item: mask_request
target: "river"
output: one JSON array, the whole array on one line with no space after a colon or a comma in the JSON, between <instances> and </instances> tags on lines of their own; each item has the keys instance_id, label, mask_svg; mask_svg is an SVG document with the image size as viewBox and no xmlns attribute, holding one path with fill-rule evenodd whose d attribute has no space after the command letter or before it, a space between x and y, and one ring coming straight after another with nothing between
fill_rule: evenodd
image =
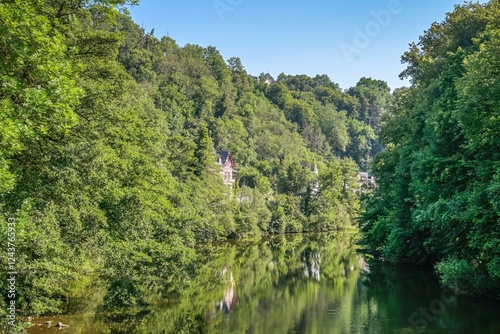
<instances>
[{"instance_id":1,"label":"river","mask_svg":"<svg viewBox=\"0 0 500 334\"><path fill-rule=\"evenodd\" d=\"M196 279L186 288L167 300L149 299L155 303L148 311L138 312L132 316L119 313L100 313L100 305L105 289L98 283L84 300L69 300L70 315L34 319L35 326L29 329L28 333L62 333L57 328L44 325L44 321L62 322L70 326L63 332L100 334L111 333L129 334L210 333L241 333L286 334L297 333L460 333L475 334L500 333L500 303L494 299L475 299L455 296L451 291L442 288L430 270L414 267L398 267L376 262L367 263L358 253L350 237L342 234L308 234L304 235L278 236L252 241L237 241L200 245L197 250L199 257Z\"/></svg>"}]
</instances>

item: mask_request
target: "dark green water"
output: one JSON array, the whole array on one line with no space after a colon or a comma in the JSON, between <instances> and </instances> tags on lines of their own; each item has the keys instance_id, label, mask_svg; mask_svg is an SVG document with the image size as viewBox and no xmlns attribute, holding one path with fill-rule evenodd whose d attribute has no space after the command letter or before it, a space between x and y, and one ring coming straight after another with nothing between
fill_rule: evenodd
<instances>
[{"instance_id":1,"label":"dark green water","mask_svg":"<svg viewBox=\"0 0 500 334\"><path fill-rule=\"evenodd\" d=\"M174 299L157 303L150 311L131 316L107 316L96 313L103 290L98 287L89 295L88 300L77 303L80 307L77 314L53 318L54 322L61 321L70 325L66 333L243 333L448 333L500 333L500 303L494 300L458 298L448 291L441 288L432 273L418 268L398 268L378 263L366 264L346 237L323 234L267 238L256 242L237 242L201 246L198 250L200 256L197 279L191 286ZM55 328L47 329L44 325L31 328L28 333L62 333ZM35 319L38 323L48 319Z\"/></svg>"}]
</instances>

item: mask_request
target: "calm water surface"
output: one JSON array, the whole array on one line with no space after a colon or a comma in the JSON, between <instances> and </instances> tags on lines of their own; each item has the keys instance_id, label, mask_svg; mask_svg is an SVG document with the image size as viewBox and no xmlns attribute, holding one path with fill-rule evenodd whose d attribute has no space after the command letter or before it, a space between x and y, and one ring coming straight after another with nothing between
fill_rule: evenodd
<instances>
[{"instance_id":1,"label":"calm water surface","mask_svg":"<svg viewBox=\"0 0 500 334\"><path fill-rule=\"evenodd\" d=\"M136 333L140 334L175 333L370 333L463 333L500 334L500 303L494 300L458 298L448 291L441 288L432 273L418 268L398 268L380 263L366 263L347 238L328 234L317 234L269 238L253 242L229 242L221 244L200 246L198 250L200 258L197 278L190 287L171 300L157 302L151 310L134 316L101 314L97 311L104 291L98 287L90 293L87 300L71 301L74 314L52 318L35 319L36 324L47 320L60 321L71 326L65 333ZM62 333L57 329L41 325L30 328L29 333Z\"/></svg>"}]
</instances>

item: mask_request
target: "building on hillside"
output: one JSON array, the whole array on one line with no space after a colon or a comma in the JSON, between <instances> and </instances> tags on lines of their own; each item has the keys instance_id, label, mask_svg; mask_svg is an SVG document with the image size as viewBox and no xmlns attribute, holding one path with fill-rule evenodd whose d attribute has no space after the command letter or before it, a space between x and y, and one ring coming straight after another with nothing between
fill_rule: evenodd
<instances>
[{"instance_id":1,"label":"building on hillside","mask_svg":"<svg viewBox=\"0 0 500 334\"><path fill-rule=\"evenodd\" d=\"M357 179L361 190L365 190L376 186L376 183L372 173L366 172L358 172L356 176Z\"/></svg>"},{"instance_id":2,"label":"building on hillside","mask_svg":"<svg viewBox=\"0 0 500 334\"><path fill-rule=\"evenodd\" d=\"M220 173L223 179L224 183L232 189L236 179L236 172L235 167L236 165L234 159L229 151L217 151L217 165L221 168Z\"/></svg>"},{"instance_id":3,"label":"building on hillside","mask_svg":"<svg viewBox=\"0 0 500 334\"><path fill-rule=\"evenodd\" d=\"M276 81L269 73L265 73L263 79L264 77L264 82L269 85L270 85L276 82ZM261 77L253 76L254 80L255 79L258 83Z\"/></svg>"},{"instance_id":4,"label":"building on hillside","mask_svg":"<svg viewBox=\"0 0 500 334\"><path fill-rule=\"evenodd\" d=\"M268 72L265 76L265 83L269 85L275 83L276 81Z\"/></svg>"}]
</instances>

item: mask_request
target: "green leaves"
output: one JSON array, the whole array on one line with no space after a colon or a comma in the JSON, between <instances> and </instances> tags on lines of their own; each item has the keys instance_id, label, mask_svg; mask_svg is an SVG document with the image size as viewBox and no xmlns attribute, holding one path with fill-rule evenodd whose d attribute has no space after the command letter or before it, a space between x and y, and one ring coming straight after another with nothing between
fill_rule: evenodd
<instances>
[{"instance_id":1,"label":"green leaves","mask_svg":"<svg viewBox=\"0 0 500 334\"><path fill-rule=\"evenodd\" d=\"M104 308L120 307L135 310L147 308L151 300L140 297L146 289L161 295L172 293L193 278L194 241L207 241L235 237L256 237L263 233L278 233L351 228L359 203L353 189L357 167L352 160L341 160L334 155L355 155L358 149L369 155L371 127L359 120L359 131L349 132L349 113L360 107L358 99L341 91L327 76L282 76L283 83L268 85L247 74L238 57L225 62L216 48L191 45L180 47L169 36L158 40L152 33L146 33L122 12L126 1L116 0L87 1L13 0L0 6L0 206L3 217L19 217L19 246L22 252L19 264L19 306L30 315L64 312L64 299L77 295L96 278L108 280L107 291L100 291L97 298ZM236 178L233 190L224 184L214 155L216 150L230 150L236 160ZM346 148L359 138L352 150Z\"/></svg>"},{"instance_id":2,"label":"green leaves","mask_svg":"<svg viewBox=\"0 0 500 334\"><path fill-rule=\"evenodd\" d=\"M394 108L386 118L380 132L382 141L389 147L376 158L375 174L379 188L366 205L374 207L367 211L363 220L364 242L370 251L396 262L418 262L435 265L443 283L459 293L468 294L498 293L500 284L498 277L498 246L500 238L498 206L498 147L499 118L498 99L500 95L499 68L499 39L498 20L500 14L496 0L486 4L466 4L458 7L441 23L435 23L420 39L419 45L413 45L403 58L410 65L403 75L411 75L414 83L411 88L398 91Z\"/></svg>"},{"instance_id":3,"label":"green leaves","mask_svg":"<svg viewBox=\"0 0 500 334\"><path fill-rule=\"evenodd\" d=\"M0 71L0 107L2 111L0 118L0 177L3 181L0 192L11 190L14 184L10 159L15 155L35 145L51 145L68 135L71 128L77 124L78 120L74 110L83 92L75 83L75 71L69 58L62 34L53 28L47 17L38 14L33 4L20 1L14 1L0 6L0 56L2 64Z\"/></svg>"}]
</instances>

